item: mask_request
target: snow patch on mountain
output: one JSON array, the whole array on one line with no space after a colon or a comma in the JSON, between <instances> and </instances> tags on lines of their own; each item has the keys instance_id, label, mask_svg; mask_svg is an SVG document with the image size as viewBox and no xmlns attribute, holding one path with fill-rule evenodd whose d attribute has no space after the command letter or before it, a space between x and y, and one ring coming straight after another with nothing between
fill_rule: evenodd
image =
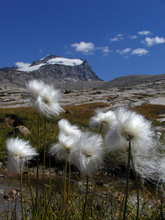
<instances>
[{"instance_id":1,"label":"snow patch on mountain","mask_svg":"<svg viewBox=\"0 0 165 220\"><path fill-rule=\"evenodd\" d=\"M29 72L37 70L42 66L47 64L41 64L33 66L30 65L32 64L29 65L23 65L20 67L19 65L17 70L19 71L28 72ZM17 66L17 63L16 64Z\"/></svg>"},{"instance_id":2,"label":"snow patch on mountain","mask_svg":"<svg viewBox=\"0 0 165 220\"><path fill-rule=\"evenodd\" d=\"M37 70L42 66L47 65L58 65L73 66L77 66L82 64L83 62L83 60L79 59L72 59L60 57L55 57L57 58L52 58L47 61L46 63L42 63L35 65L32 66L32 65L28 63L18 62L16 64L18 68L17 70L20 71L27 72L31 72ZM42 60L45 58L41 59Z\"/></svg>"},{"instance_id":3,"label":"snow patch on mountain","mask_svg":"<svg viewBox=\"0 0 165 220\"><path fill-rule=\"evenodd\" d=\"M31 64L30 63L18 62L16 63L15 63L18 68L18 69L25 68L29 67Z\"/></svg>"},{"instance_id":4,"label":"snow patch on mountain","mask_svg":"<svg viewBox=\"0 0 165 220\"><path fill-rule=\"evenodd\" d=\"M78 59L71 59L67 58L57 57L58 58L53 58L47 61L48 64L57 64L71 66L81 65L83 62L82 60Z\"/></svg>"}]
</instances>

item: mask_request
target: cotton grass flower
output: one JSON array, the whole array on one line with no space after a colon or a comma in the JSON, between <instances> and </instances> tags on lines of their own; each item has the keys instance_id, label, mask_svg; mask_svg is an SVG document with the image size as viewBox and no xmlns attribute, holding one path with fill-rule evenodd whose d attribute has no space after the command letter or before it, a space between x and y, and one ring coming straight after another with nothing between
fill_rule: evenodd
<instances>
[{"instance_id":1,"label":"cotton grass flower","mask_svg":"<svg viewBox=\"0 0 165 220\"><path fill-rule=\"evenodd\" d=\"M132 149L133 151L142 150L143 153L146 152L153 147L153 138L154 134L151 128L151 123L145 119L142 115L138 114L123 107L121 107L117 109L116 108L115 113L116 119L118 124L115 130L111 131L111 130L106 134L105 138L105 142L109 150L109 151L122 150L127 151L128 149L128 144L129 146L128 140L131 140Z\"/></svg>"},{"instance_id":2,"label":"cotton grass flower","mask_svg":"<svg viewBox=\"0 0 165 220\"><path fill-rule=\"evenodd\" d=\"M71 125L69 121L65 119L60 119L62 120L58 121L59 132L58 139L58 143L54 144L50 149L50 153L51 155L55 155L59 160L63 160L68 159L70 152L74 147L76 147L78 139L80 138L82 132L81 131L77 126L73 125Z\"/></svg>"},{"instance_id":3,"label":"cotton grass flower","mask_svg":"<svg viewBox=\"0 0 165 220\"><path fill-rule=\"evenodd\" d=\"M54 144L50 149L50 151L49 151L51 155L55 155L56 158L60 160L64 160L68 159L70 153L73 148L75 148L77 143L77 138L75 138L72 136L65 135L65 133L61 132L60 134L59 132L58 139L58 143Z\"/></svg>"},{"instance_id":4,"label":"cotton grass flower","mask_svg":"<svg viewBox=\"0 0 165 220\"><path fill-rule=\"evenodd\" d=\"M11 138L7 139L6 143L6 147L8 152L8 157L7 168L9 172L14 173L20 173L26 161L31 160L33 157L38 155L38 154L35 149L31 147L28 141L25 141L21 139L17 138Z\"/></svg>"},{"instance_id":5,"label":"cotton grass flower","mask_svg":"<svg viewBox=\"0 0 165 220\"><path fill-rule=\"evenodd\" d=\"M60 91L55 89L53 85L48 85L39 80L32 80L27 84L27 88L30 90L31 94L31 98L30 103L37 108L38 111L47 117L55 116L60 114L63 110L58 102L61 97L61 95Z\"/></svg>"},{"instance_id":6,"label":"cotton grass flower","mask_svg":"<svg viewBox=\"0 0 165 220\"><path fill-rule=\"evenodd\" d=\"M102 128L104 132L111 128L115 127L117 122L116 121L116 117L113 111L102 112L100 109L98 109L95 111L95 115L90 118L89 126L92 128L98 128L98 130L102 130Z\"/></svg>"},{"instance_id":7,"label":"cotton grass flower","mask_svg":"<svg viewBox=\"0 0 165 220\"><path fill-rule=\"evenodd\" d=\"M32 105L36 105L35 104L39 96L40 92L45 86L44 82L40 80L34 79L32 80L31 80L27 83L26 84L27 87L30 92L31 98L30 97L30 102Z\"/></svg>"},{"instance_id":8,"label":"cotton grass flower","mask_svg":"<svg viewBox=\"0 0 165 220\"><path fill-rule=\"evenodd\" d=\"M151 124L142 116L125 108L121 107L114 111L116 112L115 113L116 119L118 124L115 130L111 131L111 130L106 134L105 138L105 142L109 149L109 151L118 150L123 150L127 152L128 150L127 169L127 177L125 193L125 198L123 215L123 219L125 219L127 211L127 205L129 194L129 182L130 170L130 166L131 164L135 175L137 191L137 218L138 220L139 210L139 190L137 176L136 171L137 173L137 167L139 160L139 156L143 155L145 160L147 155L146 154L148 150L152 147L153 133L151 130ZM140 164L140 168L143 167L143 164ZM142 168L140 171L141 172Z\"/></svg>"},{"instance_id":9,"label":"cotton grass flower","mask_svg":"<svg viewBox=\"0 0 165 220\"><path fill-rule=\"evenodd\" d=\"M133 155L133 160L136 172L142 177L154 183L158 182L160 178L160 170L159 161L160 159L157 153L156 149L151 149L148 153L141 151L142 152L136 151Z\"/></svg>"},{"instance_id":10,"label":"cotton grass flower","mask_svg":"<svg viewBox=\"0 0 165 220\"><path fill-rule=\"evenodd\" d=\"M105 137L105 144L107 148L107 151L115 151L119 150L125 152L126 155L129 148L129 144L131 144L131 148L132 162L134 165L136 172L141 176L149 180L154 180L158 179L158 175L157 158L158 160L156 149L156 143L154 139L154 133L151 127L151 123L147 120L141 115L122 107L115 110L116 119L119 125L114 130L110 130Z\"/></svg>"},{"instance_id":11,"label":"cotton grass flower","mask_svg":"<svg viewBox=\"0 0 165 220\"><path fill-rule=\"evenodd\" d=\"M82 174L86 174L87 176L91 176L94 171L103 163L103 141L100 135L95 135L89 132L85 132L83 133L82 133L77 143L77 147L73 148L70 154L69 161L73 163L79 170Z\"/></svg>"},{"instance_id":12,"label":"cotton grass flower","mask_svg":"<svg viewBox=\"0 0 165 220\"><path fill-rule=\"evenodd\" d=\"M59 90L55 90L53 86L45 86L40 92L40 94L37 101L36 102L37 107L39 112L40 112L48 117L59 115L63 110L58 102L61 97L61 94Z\"/></svg>"},{"instance_id":13,"label":"cotton grass flower","mask_svg":"<svg viewBox=\"0 0 165 220\"><path fill-rule=\"evenodd\" d=\"M66 136L71 136L79 138L81 135L81 130L77 127L79 126L73 125L71 125L69 121L65 119L60 119L62 120L58 121L58 125L60 132L64 132Z\"/></svg>"}]
</instances>

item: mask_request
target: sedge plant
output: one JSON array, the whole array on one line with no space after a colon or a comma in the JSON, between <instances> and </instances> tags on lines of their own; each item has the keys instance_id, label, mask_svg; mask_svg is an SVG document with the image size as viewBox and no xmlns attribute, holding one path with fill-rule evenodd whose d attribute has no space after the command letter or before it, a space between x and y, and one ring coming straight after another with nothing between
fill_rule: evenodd
<instances>
[{"instance_id":1,"label":"sedge plant","mask_svg":"<svg viewBox=\"0 0 165 220\"><path fill-rule=\"evenodd\" d=\"M44 117L44 140L43 159L43 194L45 194L45 169L46 151L46 143L47 123L47 118L58 116L63 110L60 105L59 102L60 97L61 99L61 93L60 91L55 89L53 85L49 85L40 80L34 79L29 81L26 85L30 93L30 104L37 109L38 113L38 148L39 150L40 142L39 144L40 138L40 115L41 113ZM38 198L38 162L37 165L37 178L36 197L36 206L37 208ZM45 199L44 201L44 206L45 204Z\"/></svg>"},{"instance_id":2,"label":"sedge plant","mask_svg":"<svg viewBox=\"0 0 165 220\"><path fill-rule=\"evenodd\" d=\"M68 120L62 119L58 122L59 132L58 139L58 143L55 144L51 146L50 150L50 154L54 156L59 160L61 160L65 161L65 172L64 187L63 196L64 194L63 201L63 217L64 215L65 210L66 192L66 187L67 171L67 167L68 159L70 155L70 153L77 145L77 143L80 137L81 133L80 129L76 126L70 124ZM68 209L70 189L70 171L71 173L70 166L70 162L69 164L69 183L68 190L67 209L66 216L68 216Z\"/></svg>"},{"instance_id":3,"label":"sedge plant","mask_svg":"<svg viewBox=\"0 0 165 220\"><path fill-rule=\"evenodd\" d=\"M58 121L59 134L57 143L51 144L49 153L57 159L65 162L65 174L63 191L62 196L57 195L52 188L51 175L51 167L50 170L50 186L47 185L45 180L46 144L47 123L49 118L56 117L63 111L59 103L61 96L60 91L55 89L53 85L49 85L39 80L32 80L27 83L27 87L31 95L30 101L31 105L37 109L38 113L38 139L37 148L38 152L40 148L40 125L41 115L43 115L44 121L43 166L43 194L39 196L38 186L39 180L38 178L39 172L38 168L39 164L37 161L37 181L36 196L34 192L31 195L32 203L34 203L33 196L34 195L36 205L32 204L33 210L33 219L65 219L76 218L85 220L90 216L94 218L98 212L101 218L106 216L110 213L109 219L113 219L113 214L117 216L117 212L113 211L112 206L117 210L121 210L113 204L112 197L109 201L108 197L106 203L98 200L98 206L95 201L90 200L90 212L88 207L89 201L89 180L97 169L104 164L104 158L108 152L122 151L126 156L127 171L124 207L123 214L123 219L126 219L130 213L128 209L130 168L132 168L135 176L137 193L136 214L133 213L134 218L139 219L139 186L137 175L147 179L153 178L154 180L159 177L160 182L165 182L164 167L164 156L158 164L158 158L155 149L154 133L151 126L151 123L142 116L125 108L118 108L114 111L103 112L100 110L96 110L95 114L90 120L89 124L90 128L98 128L99 134L102 129L105 137L104 142L101 135L86 131L80 130L78 126L70 124L69 120L63 119ZM27 215L24 214L22 172L24 165L27 161L38 155L35 149L30 146L29 142L16 138L16 139L7 139L8 163L7 167L10 172L16 172L20 174L21 200L22 218L25 219ZM80 195L77 200L72 191L72 197L70 196L71 172L71 165L76 166L82 176L86 176L86 181L85 194L83 198ZM161 217L163 217L163 199L160 206ZM67 166L69 162L69 174L67 174ZM29 186L30 184L30 178L28 172ZM110 211L107 209L110 203ZM159 173L157 171L159 166Z\"/></svg>"},{"instance_id":4,"label":"sedge plant","mask_svg":"<svg viewBox=\"0 0 165 220\"><path fill-rule=\"evenodd\" d=\"M70 154L69 161L70 161L78 168L81 173L86 175L86 188L85 199L82 212L82 219L84 220L85 218L85 214L87 202L88 191L89 177L91 177L91 176L96 169L103 164L103 141L101 136L99 135L93 134L89 132L83 132L80 137L75 148L74 147Z\"/></svg>"},{"instance_id":5,"label":"sedge plant","mask_svg":"<svg viewBox=\"0 0 165 220\"><path fill-rule=\"evenodd\" d=\"M126 217L127 208L128 192L129 175L130 163L132 159L133 169L136 177L136 168L138 167L139 174L143 174L139 171L143 170L143 163L139 164L138 161L139 158L143 158L145 161L147 157L148 159L148 151L151 151L154 147L153 142L154 144L153 137L153 132L151 128L151 123L148 121L142 116L123 107L122 107L115 109L115 114L117 122L116 126L113 130L111 129L108 131L105 137L105 142L108 151L114 151L119 150L123 151L128 152L127 171L127 178L125 198L125 202L123 218L124 220ZM137 193L137 218L138 220L139 210L139 198L138 179L136 178ZM134 164L134 160L135 158L135 162ZM135 168L134 166L135 163ZM142 167L141 169L139 168Z\"/></svg>"},{"instance_id":6,"label":"sedge plant","mask_svg":"<svg viewBox=\"0 0 165 220\"><path fill-rule=\"evenodd\" d=\"M38 155L38 154L34 148L32 148L28 141L25 141L16 137L18 138L13 138L7 139L6 144L6 146L8 154L7 168L10 173L16 173L20 174L20 181L21 197L21 201L22 219L24 220L24 214L23 195L23 170L25 163L32 159L34 157Z\"/></svg>"}]
</instances>

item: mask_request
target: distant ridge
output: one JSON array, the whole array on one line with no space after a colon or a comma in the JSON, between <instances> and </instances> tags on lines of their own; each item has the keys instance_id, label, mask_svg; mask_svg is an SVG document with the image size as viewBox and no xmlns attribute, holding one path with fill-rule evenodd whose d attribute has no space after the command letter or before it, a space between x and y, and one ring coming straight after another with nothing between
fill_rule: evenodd
<instances>
[{"instance_id":1,"label":"distant ridge","mask_svg":"<svg viewBox=\"0 0 165 220\"><path fill-rule=\"evenodd\" d=\"M103 81L93 72L91 67L86 60L78 59L74 59L66 58L54 55L49 55L41 59L33 61L32 64L17 63L17 67L11 67L13 68L6 67L0 69L0 84L3 85L17 86L21 87L25 87L25 83L32 79L40 79L48 83L55 84L56 88L63 89L84 90L97 88L95 89L101 89L105 90L114 87L132 87L141 84L154 83L161 80L165 83L165 74L157 75L131 75L118 77L110 81Z\"/></svg>"},{"instance_id":2,"label":"distant ridge","mask_svg":"<svg viewBox=\"0 0 165 220\"><path fill-rule=\"evenodd\" d=\"M104 87L127 87L141 84L148 83L153 83L160 80L165 80L165 74L158 75L154 75L144 74L145 75L140 74L138 75L131 75L118 77L108 82L105 82Z\"/></svg>"},{"instance_id":3,"label":"distant ridge","mask_svg":"<svg viewBox=\"0 0 165 220\"><path fill-rule=\"evenodd\" d=\"M158 81L163 81L161 82L165 84L165 74L160 74L162 75L130 75L126 76L118 77L110 81L100 81L82 82L78 82L80 83L74 82L70 82L66 84L60 84L59 87L61 89L73 89L77 90L90 89L94 89L94 88L98 89L107 90L114 87L122 88L131 87L142 84L146 85L145 84L151 83L155 83Z\"/></svg>"}]
</instances>

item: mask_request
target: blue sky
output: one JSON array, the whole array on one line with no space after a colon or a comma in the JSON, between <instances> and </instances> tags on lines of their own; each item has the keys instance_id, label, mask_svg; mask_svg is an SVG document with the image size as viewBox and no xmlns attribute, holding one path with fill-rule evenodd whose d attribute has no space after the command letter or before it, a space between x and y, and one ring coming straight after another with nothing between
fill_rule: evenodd
<instances>
[{"instance_id":1,"label":"blue sky","mask_svg":"<svg viewBox=\"0 0 165 220\"><path fill-rule=\"evenodd\" d=\"M0 68L8 66L12 67L18 62L30 63L51 54L71 58L75 58L86 59L91 66L94 72L102 79L106 81L111 80L117 77L133 74L160 74L165 73L165 0L59 0L0 0Z\"/></svg>"}]
</instances>

